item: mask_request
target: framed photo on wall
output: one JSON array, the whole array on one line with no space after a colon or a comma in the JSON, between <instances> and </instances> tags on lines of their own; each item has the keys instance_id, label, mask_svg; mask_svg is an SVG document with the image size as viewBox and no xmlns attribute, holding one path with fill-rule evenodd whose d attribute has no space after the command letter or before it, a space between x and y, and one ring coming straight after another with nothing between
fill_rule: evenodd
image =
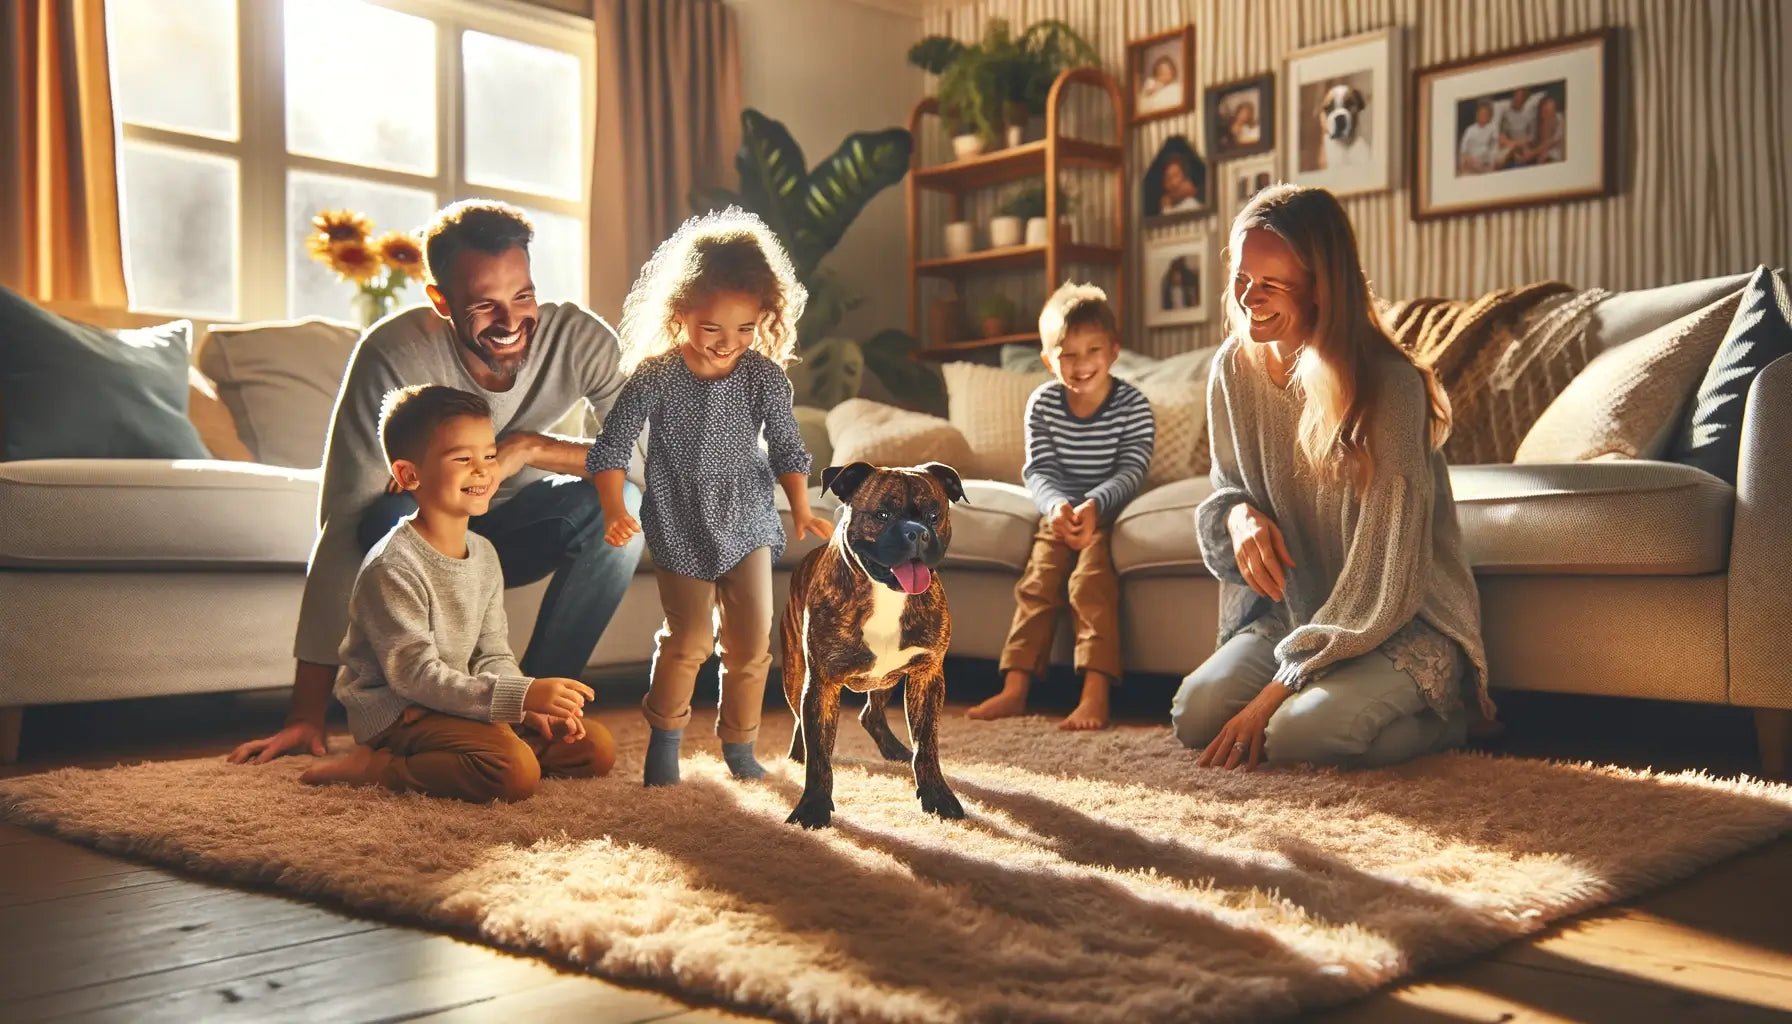
<instances>
[{"instance_id":1,"label":"framed photo on wall","mask_svg":"<svg viewBox=\"0 0 1792 1024\"><path fill-rule=\"evenodd\" d=\"M1207 322L1211 308L1217 304L1208 289L1211 234L1202 234L1147 241L1143 251L1143 322L1147 329Z\"/></svg>"},{"instance_id":2,"label":"framed photo on wall","mask_svg":"<svg viewBox=\"0 0 1792 1024\"><path fill-rule=\"evenodd\" d=\"M1185 25L1179 28L1127 43L1127 90L1131 123L1137 123L1192 110L1195 92L1193 57L1193 25Z\"/></svg>"},{"instance_id":3,"label":"framed photo on wall","mask_svg":"<svg viewBox=\"0 0 1792 1024\"><path fill-rule=\"evenodd\" d=\"M1216 163L1272 151L1275 147L1275 72L1264 74L1207 88L1204 93L1204 109L1207 128L1208 156Z\"/></svg>"},{"instance_id":4,"label":"framed photo on wall","mask_svg":"<svg viewBox=\"0 0 1792 1024\"><path fill-rule=\"evenodd\" d=\"M1546 43L1419 69L1413 72L1413 164L1412 217L1419 220L1608 195L1617 191L1615 73L1612 66L1615 31L1607 29Z\"/></svg>"},{"instance_id":5,"label":"framed photo on wall","mask_svg":"<svg viewBox=\"0 0 1792 1024\"><path fill-rule=\"evenodd\" d=\"M1140 184L1141 222L1148 227L1211 212L1211 193L1207 166L1185 136L1173 135L1167 138L1142 176Z\"/></svg>"},{"instance_id":6,"label":"framed photo on wall","mask_svg":"<svg viewBox=\"0 0 1792 1024\"><path fill-rule=\"evenodd\" d=\"M1226 166L1221 179L1222 185L1226 190L1224 208L1234 215L1261 190L1278 181L1276 154L1272 152L1261 156L1235 162Z\"/></svg>"},{"instance_id":7,"label":"framed photo on wall","mask_svg":"<svg viewBox=\"0 0 1792 1024\"><path fill-rule=\"evenodd\" d=\"M1388 190L1397 178L1399 113L1402 109L1399 28L1388 28L1333 41L1288 55L1281 84L1284 99L1280 138L1286 160L1285 179L1301 184L1324 187L1341 196Z\"/></svg>"}]
</instances>

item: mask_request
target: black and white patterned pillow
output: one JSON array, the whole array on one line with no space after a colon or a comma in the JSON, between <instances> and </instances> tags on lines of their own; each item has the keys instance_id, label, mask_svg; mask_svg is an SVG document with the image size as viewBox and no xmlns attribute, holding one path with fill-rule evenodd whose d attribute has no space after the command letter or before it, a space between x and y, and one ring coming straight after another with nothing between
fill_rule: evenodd
<instances>
[{"instance_id":1,"label":"black and white patterned pillow","mask_svg":"<svg viewBox=\"0 0 1792 1024\"><path fill-rule=\"evenodd\" d=\"M1743 289L1739 307L1685 415L1669 451L1671 460L1699 468L1734 485L1737 479L1742 423L1748 392L1756 377L1774 360L1792 354L1792 306L1784 273L1761 265Z\"/></svg>"}]
</instances>

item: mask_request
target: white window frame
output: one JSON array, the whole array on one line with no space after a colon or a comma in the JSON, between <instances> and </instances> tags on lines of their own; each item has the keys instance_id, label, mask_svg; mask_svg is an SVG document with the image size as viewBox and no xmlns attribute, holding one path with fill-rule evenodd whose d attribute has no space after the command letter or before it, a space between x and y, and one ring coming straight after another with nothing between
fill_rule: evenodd
<instances>
[{"instance_id":1,"label":"white window frame","mask_svg":"<svg viewBox=\"0 0 1792 1024\"><path fill-rule=\"evenodd\" d=\"M436 24L436 173L428 175L349 163L287 152L285 134L284 10L286 0L238 0L238 139L230 139L127 122L118 125L123 140L233 158L239 171L237 320L286 320L288 259L293 257L286 219L287 174L293 171L312 172L434 192L437 207L466 197L492 198L576 219L588 233L596 100L596 35L591 20L510 0L362 0L368 3L428 19ZM466 182L462 150L465 117L461 36L466 31L482 32L574 55L581 65L581 167L579 199L573 200ZM194 315L193 311L153 309L132 300L133 311L179 316ZM586 302L590 267L586 252L579 295L564 297Z\"/></svg>"}]
</instances>

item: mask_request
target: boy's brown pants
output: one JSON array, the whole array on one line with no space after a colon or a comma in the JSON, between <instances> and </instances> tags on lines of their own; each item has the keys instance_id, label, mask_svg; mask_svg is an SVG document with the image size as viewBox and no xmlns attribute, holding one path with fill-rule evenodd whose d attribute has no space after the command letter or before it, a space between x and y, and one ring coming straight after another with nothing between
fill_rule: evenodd
<instances>
[{"instance_id":1,"label":"boy's brown pants","mask_svg":"<svg viewBox=\"0 0 1792 1024\"><path fill-rule=\"evenodd\" d=\"M543 737L530 730L524 735L506 723L481 722L414 706L406 709L398 721L368 743L376 752L376 781L386 788L482 803L494 800L519 801L532 796L541 778L587 778L607 774L616 760L615 742L606 728L595 720L585 720L586 736L577 743Z\"/></svg>"},{"instance_id":2,"label":"boy's brown pants","mask_svg":"<svg viewBox=\"0 0 1792 1024\"><path fill-rule=\"evenodd\" d=\"M1119 622L1120 585L1112 562L1107 529L1098 530L1091 545L1078 553L1056 537L1048 519L1041 518L1026 568L1015 588L1016 611L1000 662L1001 672L1020 671L1035 677L1044 674L1050 654L1057 612L1068 602L1075 627L1074 664L1079 673L1096 672L1117 683L1121 677Z\"/></svg>"}]
</instances>

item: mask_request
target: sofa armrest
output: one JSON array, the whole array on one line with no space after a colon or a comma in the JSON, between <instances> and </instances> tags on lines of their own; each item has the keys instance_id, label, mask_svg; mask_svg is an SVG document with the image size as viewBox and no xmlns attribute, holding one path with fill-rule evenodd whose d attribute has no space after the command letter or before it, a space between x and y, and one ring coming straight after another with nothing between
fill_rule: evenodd
<instances>
[{"instance_id":1,"label":"sofa armrest","mask_svg":"<svg viewBox=\"0 0 1792 1024\"><path fill-rule=\"evenodd\" d=\"M1783 356L1766 366L1749 390L1742 426L1735 518L1729 566L1728 597L1729 675L1730 702L1742 706L1792 708L1792 641L1785 630L1792 619L1792 463L1783 450L1792 436L1792 356Z\"/></svg>"}]
</instances>

